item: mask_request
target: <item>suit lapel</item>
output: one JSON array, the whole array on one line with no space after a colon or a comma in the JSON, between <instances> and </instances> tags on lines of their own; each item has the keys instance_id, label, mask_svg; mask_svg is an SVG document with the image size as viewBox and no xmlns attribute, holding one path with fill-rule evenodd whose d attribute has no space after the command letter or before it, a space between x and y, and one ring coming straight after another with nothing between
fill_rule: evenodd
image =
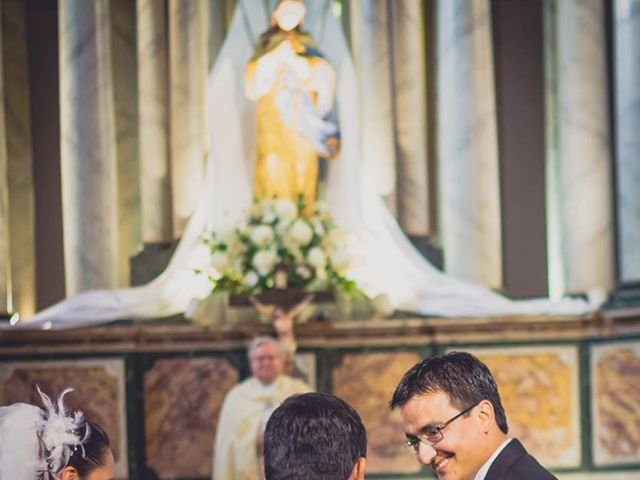
<instances>
[{"instance_id":1,"label":"suit lapel","mask_svg":"<svg viewBox=\"0 0 640 480\"><path fill-rule=\"evenodd\" d=\"M526 451L520 442L514 437L496 458L489 469L485 478L485 480L502 480L511 466L521 457L526 454Z\"/></svg>"}]
</instances>

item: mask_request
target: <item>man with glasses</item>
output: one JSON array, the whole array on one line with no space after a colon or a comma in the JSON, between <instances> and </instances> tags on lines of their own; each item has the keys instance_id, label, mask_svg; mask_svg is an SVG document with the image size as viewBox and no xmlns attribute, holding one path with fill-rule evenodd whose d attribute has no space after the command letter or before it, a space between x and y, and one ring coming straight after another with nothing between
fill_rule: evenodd
<instances>
[{"instance_id":1,"label":"man with glasses","mask_svg":"<svg viewBox=\"0 0 640 480\"><path fill-rule=\"evenodd\" d=\"M453 352L446 355L428 358L417 364L405 374L396 388L390 403L391 409L400 408L407 439L406 443L421 464L431 467L440 479L453 480L551 480L556 478L546 470L528 453L517 439L509 438L506 416L500 398L495 380L486 366L473 355L463 352Z\"/></svg>"}]
</instances>

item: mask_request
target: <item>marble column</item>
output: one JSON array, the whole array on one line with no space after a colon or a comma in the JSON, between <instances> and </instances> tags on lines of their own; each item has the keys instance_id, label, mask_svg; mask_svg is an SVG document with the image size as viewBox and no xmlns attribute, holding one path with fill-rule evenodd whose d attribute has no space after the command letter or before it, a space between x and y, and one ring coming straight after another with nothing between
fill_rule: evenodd
<instances>
[{"instance_id":1,"label":"marble column","mask_svg":"<svg viewBox=\"0 0 640 480\"><path fill-rule=\"evenodd\" d=\"M205 164L204 119L204 85L207 73L208 57L204 43L206 39L204 25L205 17L199 14L204 6L202 1L169 0L169 65L170 79L169 83L170 97L170 144L173 226L173 237L180 237L187 222L194 210L202 190Z\"/></svg>"},{"instance_id":2,"label":"marble column","mask_svg":"<svg viewBox=\"0 0 640 480\"><path fill-rule=\"evenodd\" d=\"M424 4L417 0L399 2L392 0L391 5L393 24L393 85L395 108L395 131L397 151L397 200L398 220L407 233L415 235L429 235L429 214L427 159L426 90L426 75L424 37Z\"/></svg>"},{"instance_id":3,"label":"marble column","mask_svg":"<svg viewBox=\"0 0 640 480\"><path fill-rule=\"evenodd\" d=\"M141 186L139 156L138 112L136 42L136 4L128 0L111 0L110 8L112 23L111 37L115 123L116 155L117 159L119 258L119 285L129 286L129 258L138 253L142 246L141 209L140 190Z\"/></svg>"},{"instance_id":4,"label":"marble column","mask_svg":"<svg viewBox=\"0 0 640 480\"><path fill-rule=\"evenodd\" d=\"M138 97L139 129L140 186L142 218L142 238L144 243L155 243L170 242L173 238L172 229L171 176L170 177L168 116L169 110L168 69L168 44L166 20L166 2L162 0L137 0Z\"/></svg>"},{"instance_id":5,"label":"marble column","mask_svg":"<svg viewBox=\"0 0 640 480\"><path fill-rule=\"evenodd\" d=\"M362 154L373 176L377 191L386 199L389 206L395 213L396 207L396 153L394 139L394 112L392 92L392 47L389 36L390 26L389 5L386 0L354 0L351 5L351 46L359 83L363 143Z\"/></svg>"},{"instance_id":6,"label":"marble column","mask_svg":"<svg viewBox=\"0 0 640 480\"><path fill-rule=\"evenodd\" d=\"M209 0L206 6L207 28L207 48L208 58L207 73L209 73L214 64L220 49L224 41L228 27L230 23L233 10L235 6L228 0L223 1L215 0Z\"/></svg>"},{"instance_id":7,"label":"marble column","mask_svg":"<svg viewBox=\"0 0 640 480\"><path fill-rule=\"evenodd\" d=\"M546 15L553 27L545 29L554 41L547 40L548 70L547 89L550 93L548 120L552 130L548 136L547 176L549 224L549 285L551 295L556 297L568 293L580 293L595 288L611 289L613 279L610 140L608 114L606 48L603 2L599 0L560 0L550 5L556 10Z\"/></svg>"},{"instance_id":8,"label":"marble column","mask_svg":"<svg viewBox=\"0 0 640 480\"><path fill-rule=\"evenodd\" d=\"M437 131L439 186L439 205L445 269L450 274L498 288L502 285L502 270L499 175L494 77L490 10L488 0L440 0L437 4L437 116L438 120Z\"/></svg>"},{"instance_id":9,"label":"marble column","mask_svg":"<svg viewBox=\"0 0 640 480\"><path fill-rule=\"evenodd\" d=\"M615 61L616 123L618 207L619 245L619 263L620 279L623 283L640 281L640 0L615 0L614 28L615 42Z\"/></svg>"},{"instance_id":10,"label":"marble column","mask_svg":"<svg viewBox=\"0 0 640 480\"><path fill-rule=\"evenodd\" d=\"M26 41L25 9L23 2L6 2L2 7L4 74L4 114L6 141L6 166L8 194L8 232L12 306L23 318L32 315L35 310L35 272L34 197L29 82Z\"/></svg>"},{"instance_id":11,"label":"marble column","mask_svg":"<svg viewBox=\"0 0 640 480\"><path fill-rule=\"evenodd\" d=\"M118 283L118 198L112 75L111 61L109 1L65 0L59 4L61 144L61 162L66 292L68 296L84 290L116 287Z\"/></svg>"},{"instance_id":12,"label":"marble column","mask_svg":"<svg viewBox=\"0 0 640 480\"><path fill-rule=\"evenodd\" d=\"M8 168L7 162L5 116L4 104L0 104L0 109L0 313L5 313L12 309L10 263L9 222ZM4 68L3 33L2 22L0 22L0 99L5 99L4 76ZM4 6L0 2L0 16L4 10Z\"/></svg>"}]
</instances>

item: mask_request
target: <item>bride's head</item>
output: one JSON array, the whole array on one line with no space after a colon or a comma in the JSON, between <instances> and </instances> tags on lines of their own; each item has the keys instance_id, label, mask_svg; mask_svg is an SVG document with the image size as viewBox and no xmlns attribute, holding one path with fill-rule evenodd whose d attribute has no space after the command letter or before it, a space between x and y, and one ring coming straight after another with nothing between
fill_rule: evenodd
<instances>
[{"instance_id":1,"label":"bride's head","mask_svg":"<svg viewBox=\"0 0 640 480\"><path fill-rule=\"evenodd\" d=\"M114 475L114 458L109 445L109 441L106 433L96 424L87 420L85 423L88 428L89 434L85 441L77 448L75 448L66 465L57 476L55 480L112 480ZM80 425L80 431L84 431L86 425Z\"/></svg>"},{"instance_id":2,"label":"bride's head","mask_svg":"<svg viewBox=\"0 0 640 480\"><path fill-rule=\"evenodd\" d=\"M19 403L0 408L0 480L112 480L114 473L114 459L109 443L108 436L100 426L86 419L81 411L70 412L64 405L64 396L74 389L66 389L55 403L38 388L43 404L42 408L31 404Z\"/></svg>"}]
</instances>

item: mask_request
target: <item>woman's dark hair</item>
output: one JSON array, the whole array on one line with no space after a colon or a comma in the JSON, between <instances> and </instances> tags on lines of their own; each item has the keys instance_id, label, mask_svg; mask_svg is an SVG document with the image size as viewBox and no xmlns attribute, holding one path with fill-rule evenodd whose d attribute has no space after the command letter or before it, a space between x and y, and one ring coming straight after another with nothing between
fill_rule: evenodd
<instances>
[{"instance_id":1,"label":"woman's dark hair","mask_svg":"<svg viewBox=\"0 0 640 480\"><path fill-rule=\"evenodd\" d=\"M95 470L105 465L110 445L108 437L106 433L100 426L93 422L86 420L79 429L80 433L85 431L85 424L89 429L89 435L82 445L73 451L73 453L69 459L67 466L74 467L78 473L79 477L84 480Z\"/></svg>"}]
</instances>

